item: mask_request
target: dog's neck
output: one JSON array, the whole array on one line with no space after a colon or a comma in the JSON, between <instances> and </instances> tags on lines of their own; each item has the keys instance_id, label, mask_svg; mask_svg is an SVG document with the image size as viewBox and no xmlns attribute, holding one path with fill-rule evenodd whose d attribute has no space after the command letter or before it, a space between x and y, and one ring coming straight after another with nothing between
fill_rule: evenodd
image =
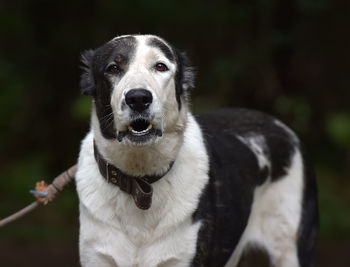
<instances>
[{"instance_id":1,"label":"dog's neck","mask_svg":"<svg viewBox=\"0 0 350 267\"><path fill-rule=\"evenodd\" d=\"M112 140L104 138L101 133L98 120L95 112L93 110L92 117L92 127L96 144L101 154L107 161L126 173L130 175L140 176L147 175L160 175L166 172L174 161L181 146L184 137L183 134L187 121L187 111L182 112L174 129L164 131L162 137L153 144L137 146L128 144L126 144L115 139Z\"/></svg>"}]
</instances>

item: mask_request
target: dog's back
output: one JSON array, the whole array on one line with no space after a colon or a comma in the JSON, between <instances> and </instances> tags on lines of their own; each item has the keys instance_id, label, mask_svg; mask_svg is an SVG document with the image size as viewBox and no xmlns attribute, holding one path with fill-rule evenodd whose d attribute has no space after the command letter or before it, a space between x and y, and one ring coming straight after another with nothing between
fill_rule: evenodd
<instances>
[{"instance_id":1,"label":"dog's back","mask_svg":"<svg viewBox=\"0 0 350 267\"><path fill-rule=\"evenodd\" d=\"M293 132L278 120L259 112L245 109L227 109L200 115L196 118L202 129L208 153L210 157L210 181L202 195L200 204L194 216L194 220L201 220L205 222L199 237L197 254L194 263L200 266L223 266L235 249L231 262L244 266L258 266L246 264L255 258L264 259L259 262L259 266L274 266L299 266L310 266L313 258L313 251L317 229L317 196L315 180L312 168L307 164L301 145Z\"/></svg>"}]
</instances>

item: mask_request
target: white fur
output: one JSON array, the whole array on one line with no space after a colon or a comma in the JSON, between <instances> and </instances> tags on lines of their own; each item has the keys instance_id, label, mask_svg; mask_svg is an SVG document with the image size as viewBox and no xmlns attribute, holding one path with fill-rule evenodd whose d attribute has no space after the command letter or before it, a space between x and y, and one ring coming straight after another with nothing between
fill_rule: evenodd
<instances>
[{"instance_id":1,"label":"white fur","mask_svg":"<svg viewBox=\"0 0 350 267\"><path fill-rule=\"evenodd\" d=\"M188 266L195 253L197 234L201 223L192 224L191 214L196 209L201 192L208 180L208 160L200 129L191 114L187 114L188 120L182 145L179 149L174 165L170 171L164 178L153 184L154 193L152 207L148 210L144 211L137 208L131 196L121 191L115 186L107 183L101 176L93 155L93 142L94 135L91 131L83 142L79 159L78 171L76 177L77 186L80 202L80 250L81 262L83 266L156 266L160 264L164 266Z\"/></svg>"},{"instance_id":2,"label":"white fur","mask_svg":"<svg viewBox=\"0 0 350 267\"><path fill-rule=\"evenodd\" d=\"M266 167L270 167L271 164L267 154L266 155L267 145L265 139L265 137L261 135L247 136L241 136L237 135L237 138L242 142L247 145L250 149L255 155L257 159L260 169L266 166Z\"/></svg>"},{"instance_id":3,"label":"white fur","mask_svg":"<svg viewBox=\"0 0 350 267\"><path fill-rule=\"evenodd\" d=\"M232 257L231 262L235 266L238 262L243 251L246 246L252 244L260 245L267 249L275 266L282 267L294 267L299 266L297 255L297 249L296 244L299 224L301 216L302 189L303 187L303 167L301 153L296 149L290 168L287 170L287 174L279 180L272 182L268 180L262 185L254 190L254 199L250 215L246 228Z\"/></svg>"}]
</instances>

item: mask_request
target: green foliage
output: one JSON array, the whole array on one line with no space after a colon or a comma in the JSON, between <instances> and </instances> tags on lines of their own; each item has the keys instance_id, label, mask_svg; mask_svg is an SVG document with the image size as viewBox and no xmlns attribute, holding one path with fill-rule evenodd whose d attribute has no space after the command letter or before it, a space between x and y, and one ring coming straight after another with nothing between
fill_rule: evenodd
<instances>
[{"instance_id":1,"label":"green foliage","mask_svg":"<svg viewBox=\"0 0 350 267\"><path fill-rule=\"evenodd\" d=\"M302 11L306 13L314 13L327 10L328 9L330 4L330 0L298 0L298 3Z\"/></svg>"},{"instance_id":2,"label":"green foliage","mask_svg":"<svg viewBox=\"0 0 350 267\"><path fill-rule=\"evenodd\" d=\"M341 178L336 172L330 172L329 170L319 167L317 172L319 187L320 222L320 233L322 238L333 239L331 238L343 239L350 235L350 198L347 197L350 183L346 176Z\"/></svg>"},{"instance_id":3,"label":"green foliage","mask_svg":"<svg viewBox=\"0 0 350 267\"><path fill-rule=\"evenodd\" d=\"M11 168L11 172L7 176L11 176L11 179L6 180L7 188L16 195L21 196L28 196L29 189L33 189L36 181L44 180L48 180L45 169L45 160L42 155L31 155L27 157L22 159L17 159L15 165Z\"/></svg>"},{"instance_id":4,"label":"green foliage","mask_svg":"<svg viewBox=\"0 0 350 267\"><path fill-rule=\"evenodd\" d=\"M333 114L329 114L327 118L325 128L326 126L326 131L328 134L333 143L339 147L349 147L350 149L350 113L341 112L339 113Z\"/></svg>"},{"instance_id":5,"label":"green foliage","mask_svg":"<svg viewBox=\"0 0 350 267\"><path fill-rule=\"evenodd\" d=\"M72 110L71 112L73 117L74 117L77 119L84 120L88 120L90 115L91 109L91 97L85 96L80 96L79 98L78 96L72 106Z\"/></svg>"},{"instance_id":6,"label":"green foliage","mask_svg":"<svg viewBox=\"0 0 350 267\"><path fill-rule=\"evenodd\" d=\"M275 104L275 111L283 117L289 117L289 116L293 118L292 125L290 125L295 131L301 134L306 134L310 130L312 111L309 103L306 102L306 100L300 97L294 98L285 96L281 96L276 99Z\"/></svg>"}]
</instances>

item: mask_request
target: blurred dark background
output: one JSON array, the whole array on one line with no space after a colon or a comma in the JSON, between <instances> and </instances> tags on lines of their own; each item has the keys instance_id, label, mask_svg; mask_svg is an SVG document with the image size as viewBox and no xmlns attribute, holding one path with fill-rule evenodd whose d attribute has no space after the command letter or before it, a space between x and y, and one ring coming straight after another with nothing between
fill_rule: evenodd
<instances>
[{"instance_id":1,"label":"blurred dark background","mask_svg":"<svg viewBox=\"0 0 350 267\"><path fill-rule=\"evenodd\" d=\"M268 1L188 0L74 1L15 0L0 2L0 217L4 217L30 203L34 198L27 192L34 187L36 181L44 179L49 182L58 174L76 162L81 140L89 129L90 98L79 94L79 57L81 51L99 46L116 35L132 33L149 33L160 35L181 50L185 50L198 70L196 87L192 95L193 111L197 113L222 107L247 107L261 110L277 116L297 132L305 144L314 163L318 177L320 213L320 231L315 266L350 266L349 256L350 242L350 75L350 43L349 32L350 2L335 0L282 0ZM24 218L0 230L0 266L78 266L78 199L73 185L52 203L35 211Z\"/></svg>"}]
</instances>

